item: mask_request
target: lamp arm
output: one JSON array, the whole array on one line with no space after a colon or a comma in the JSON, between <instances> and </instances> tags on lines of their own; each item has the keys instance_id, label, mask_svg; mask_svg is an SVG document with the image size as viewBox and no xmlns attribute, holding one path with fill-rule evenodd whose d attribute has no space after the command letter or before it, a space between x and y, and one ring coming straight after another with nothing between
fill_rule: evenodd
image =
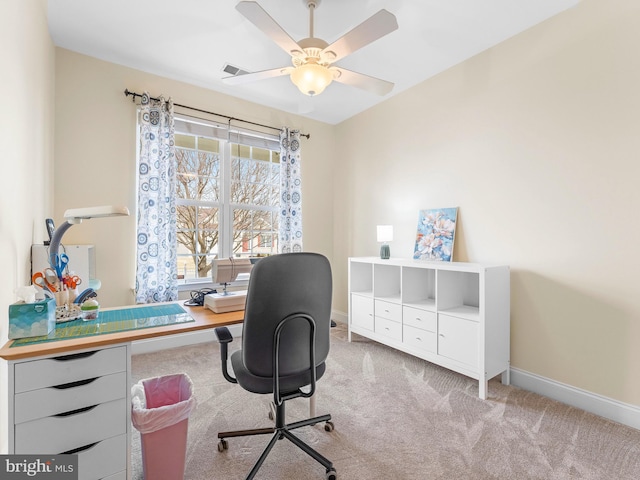
<instances>
[{"instance_id":1,"label":"lamp arm","mask_svg":"<svg viewBox=\"0 0 640 480\"><path fill-rule=\"evenodd\" d=\"M49 261L51 268L55 270L56 260L59 250L60 243L62 238L64 234L73 224L66 221L57 228L56 228L51 239L49 249Z\"/></svg>"}]
</instances>

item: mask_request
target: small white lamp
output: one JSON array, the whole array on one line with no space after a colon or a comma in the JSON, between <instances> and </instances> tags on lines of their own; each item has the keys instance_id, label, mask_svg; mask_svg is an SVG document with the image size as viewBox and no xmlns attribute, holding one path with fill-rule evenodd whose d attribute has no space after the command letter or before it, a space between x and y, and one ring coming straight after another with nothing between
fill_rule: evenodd
<instances>
[{"instance_id":1,"label":"small white lamp","mask_svg":"<svg viewBox=\"0 0 640 480\"><path fill-rule=\"evenodd\" d=\"M390 249L387 243L393 240L393 225L377 225L377 241L382 243L380 251L380 259L390 259Z\"/></svg>"},{"instance_id":2,"label":"small white lamp","mask_svg":"<svg viewBox=\"0 0 640 480\"><path fill-rule=\"evenodd\" d=\"M67 230L74 224L78 224L87 219L96 218L116 216L125 216L129 215L129 210L123 206L101 206L94 207L71 209L65 211L64 216L66 221L55 230L52 237L49 248L50 256L49 260L51 265L54 270L57 263L58 253L62 237Z\"/></svg>"}]
</instances>

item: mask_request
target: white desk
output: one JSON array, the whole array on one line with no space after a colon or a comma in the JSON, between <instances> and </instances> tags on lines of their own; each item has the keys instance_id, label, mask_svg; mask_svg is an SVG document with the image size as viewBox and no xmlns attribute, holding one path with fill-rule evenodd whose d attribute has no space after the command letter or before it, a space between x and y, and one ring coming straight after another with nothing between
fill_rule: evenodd
<instances>
[{"instance_id":1,"label":"white desk","mask_svg":"<svg viewBox=\"0 0 640 480\"><path fill-rule=\"evenodd\" d=\"M203 307L183 307L196 321L141 329L13 347L11 340L0 349L0 357L8 361L8 453L43 454L57 454L70 452L77 453L81 480L105 479L112 480L131 480L130 456L131 420L131 342L138 340L242 323L244 311L217 314Z\"/></svg>"}]
</instances>

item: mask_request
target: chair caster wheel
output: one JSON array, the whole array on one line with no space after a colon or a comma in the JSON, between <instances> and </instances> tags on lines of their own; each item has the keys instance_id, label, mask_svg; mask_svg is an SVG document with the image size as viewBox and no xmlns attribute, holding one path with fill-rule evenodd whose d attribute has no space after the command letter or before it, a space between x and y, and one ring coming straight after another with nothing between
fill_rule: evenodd
<instances>
[{"instance_id":1,"label":"chair caster wheel","mask_svg":"<svg viewBox=\"0 0 640 480\"><path fill-rule=\"evenodd\" d=\"M218 451L221 452L228 449L228 442L224 439L220 439L220 440L218 443Z\"/></svg>"},{"instance_id":2,"label":"chair caster wheel","mask_svg":"<svg viewBox=\"0 0 640 480\"><path fill-rule=\"evenodd\" d=\"M330 432L334 430L334 426L333 422L329 421L327 421L324 427L325 431Z\"/></svg>"},{"instance_id":3,"label":"chair caster wheel","mask_svg":"<svg viewBox=\"0 0 640 480\"><path fill-rule=\"evenodd\" d=\"M326 473L326 480L337 480L338 477L335 469L331 468L332 469L328 469Z\"/></svg>"}]
</instances>

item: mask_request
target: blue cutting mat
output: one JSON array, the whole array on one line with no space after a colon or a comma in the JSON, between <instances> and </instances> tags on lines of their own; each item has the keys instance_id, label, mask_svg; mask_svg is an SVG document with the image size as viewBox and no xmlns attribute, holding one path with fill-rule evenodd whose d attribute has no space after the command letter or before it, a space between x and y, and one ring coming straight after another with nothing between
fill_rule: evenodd
<instances>
[{"instance_id":1,"label":"blue cutting mat","mask_svg":"<svg viewBox=\"0 0 640 480\"><path fill-rule=\"evenodd\" d=\"M45 336L16 339L10 347L29 345L111 333L183 323L196 321L178 304L163 304L138 307L100 311L98 319L89 321L75 320L59 324L49 335Z\"/></svg>"}]
</instances>

